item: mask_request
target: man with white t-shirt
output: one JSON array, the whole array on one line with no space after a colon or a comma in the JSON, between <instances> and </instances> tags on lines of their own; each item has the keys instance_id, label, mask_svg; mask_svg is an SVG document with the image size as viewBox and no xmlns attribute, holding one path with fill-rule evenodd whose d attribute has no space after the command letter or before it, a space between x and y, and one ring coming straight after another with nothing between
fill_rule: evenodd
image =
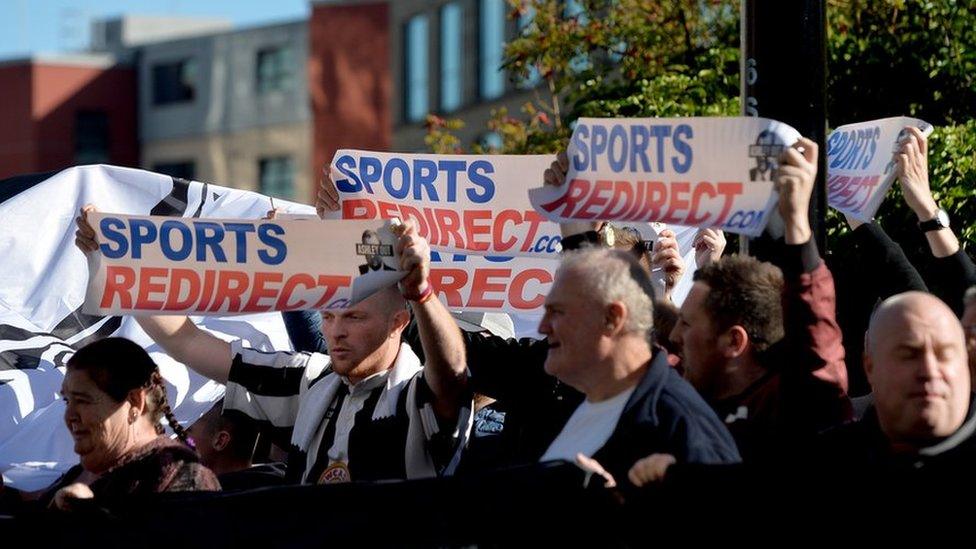
<instances>
[{"instance_id":1,"label":"man with white t-shirt","mask_svg":"<svg viewBox=\"0 0 976 549\"><path fill-rule=\"evenodd\" d=\"M505 429L514 428L512 464L564 459L593 458L620 480L636 460L650 453L668 451L680 462L709 463L737 463L740 457L729 431L703 399L667 362L667 352L652 347L653 293L649 276L630 253L617 250L590 248L565 254L549 293L539 331L547 336L548 346L544 365L519 343L468 333L470 380L473 390L506 403L523 421ZM480 360L478 355L493 356L493 360Z\"/></svg>"}]
</instances>

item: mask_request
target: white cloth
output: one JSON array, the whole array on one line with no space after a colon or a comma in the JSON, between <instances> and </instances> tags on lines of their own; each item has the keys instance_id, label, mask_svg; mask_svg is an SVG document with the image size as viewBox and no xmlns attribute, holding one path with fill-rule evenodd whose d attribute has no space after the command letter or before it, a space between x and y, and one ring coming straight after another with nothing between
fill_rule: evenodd
<instances>
[{"instance_id":1,"label":"white cloth","mask_svg":"<svg viewBox=\"0 0 976 549\"><path fill-rule=\"evenodd\" d=\"M562 459L574 462L578 452L590 457L607 442L614 430L626 404L636 387L632 387L609 399L595 403L586 400L579 405L560 433L554 440L540 460L545 461Z\"/></svg>"}]
</instances>

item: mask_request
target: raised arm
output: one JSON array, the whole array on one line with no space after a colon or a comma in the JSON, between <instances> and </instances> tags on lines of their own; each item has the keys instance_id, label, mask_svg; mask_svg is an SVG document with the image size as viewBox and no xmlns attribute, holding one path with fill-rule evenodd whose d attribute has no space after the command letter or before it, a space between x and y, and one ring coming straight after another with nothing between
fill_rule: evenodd
<instances>
[{"instance_id":1,"label":"raised arm","mask_svg":"<svg viewBox=\"0 0 976 549\"><path fill-rule=\"evenodd\" d=\"M198 373L220 383L226 383L232 362L230 344L200 329L185 316L149 315L134 317L146 333L174 359L183 363ZM98 245L95 232L88 220L88 213L96 211L93 205L86 205L81 210L77 219L76 244L84 253L97 253Z\"/></svg>"},{"instance_id":2,"label":"raised arm","mask_svg":"<svg viewBox=\"0 0 976 549\"><path fill-rule=\"evenodd\" d=\"M461 404L468 394L468 378L464 343L458 326L443 304L437 298L429 282L430 264L430 250L427 241L419 236L416 225L409 219L404 225L396 247L400 256L400 268L409 273L400 284L404 297L411 301L424 357L424 376L435 397L434 409L444 419L455 419Z\"/></svg>"},{"instance_id":3,"label":"raised arm","mask_svg":"<svg viewBox=\"0 0 976 549\"><path fill-rule=\"evenodd\" d=\"M786 246L780 264L784 274L783 314L788 367L784 372L784 384L790 384L792 395L785 404L815 429L844 421L850 416L850 403L847 397L847 378L841 332L836 320L836 298L832 275L821 258L812 237L808 210L816 176L818 148L815 142L804 138L781 156L775 183L780 196L779 209L784 221Z\"/></svg>"},{"instance_id":4,"label":"raised arm","mask_svg":"<svg viewBox=\"0 0 976 549\"><path fill-rule=\"evenodd\" d=\"M906 203L917 216L920 230L924 230L931 252L935 258L933 275L935 279L929 281L933 291L955 311L960 316L963 310L963 296L966 289L976 283L976 266L966 252L961 247L957 237L949 226L948 217L934 200L930 187L927 164L927 140L917 128L908 126L906 130L908 135L896 156L898 177Z\"/></svg>"}]
</instances>

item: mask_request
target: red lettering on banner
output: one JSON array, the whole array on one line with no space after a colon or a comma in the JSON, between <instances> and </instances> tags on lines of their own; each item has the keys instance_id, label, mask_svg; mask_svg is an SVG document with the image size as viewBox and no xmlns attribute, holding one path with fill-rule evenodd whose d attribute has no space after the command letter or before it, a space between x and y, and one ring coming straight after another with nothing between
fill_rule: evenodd
<instances>
[{"instance_id":1,"label":"red lettering on banner","mask_svg":"<svg viewBox=\"0 0 976 549\"><path fill-rule=\"evenodd\" d=\"M725 200L721 211L712 226L718 226L725 223L732 209L736 197L743 194L743 182L717 182L717 190L718 194L724 196Z\"/></svg>"},{"instance_id":2,"label":"red lettering on banner","mask_svg":"<svg viewBox=\"0 0 976 549\"><path fill-rule=\"evenodd\" d=\"M276 284L281 282L284 276L282 273L264 272L258 272L254 274L254 278L250 296L242 311L247 312L264 312L272 310L272 304L260 305L260 299L269 298L273 299L280 291L276 288L269 289L265 286L270 283Z\"/></svg>"},{"instance_id":3,"label":"red lettering on banner","mask_svg":"<svg viewBox=\"0 0 976 549\"><path fill-rule=\"evenodd\" d=\"M489 242L483 241L477 241L477 237L481 235L489 235L491 232L491 224L492 212L487 210L473 210L464 212L464 223L468 241L467 242L468 246L464 249L476 251L487 251L489 248ZM476 225L475 221L487 220L489 225Z\"/></svg>"},{"instance_id":4,"label":"red lettering on banner","mask_svg":"<svg viewBox=\"0 0 976 549\"><path fill-rule=\"evenodd\" d=\"M437 224L432 211L430 208L424 208L424 214L428 222L430 230L429 236L425 237L432 246L439 242L439 232Z\"/></svg>"},{"instance_id":5,"label":"red lettering on banner","mask_svg":"<svg viewBox=\"0 0 976 549\"><path fill-rule=\"evenodd\" d=\"M298 285L302 284L308 289L316 287L316 280L310 274L300 273L292 276L285 282L275 306L276 310L300 310L308 304L305 300L299 300L293 304L289 302L292 295Z\"/></svg>"},{"instance_id":6,"label":"red lettering on banner","mask_svg":"<svg viewBox=\"0 0 976 549\"><path fill-rule=\"evenodd\" d=\"M221 309L225 301L228 302L227 312L240 312L242 295L247 291L249 284L249 279L248 274L242 271L228 270L223 270L218 272L218 280L215 294L213 302L207 310L211 312L215 312Z\"/></svg>"},{"instance_id":7,"label":"red lettering on banner","mask_svg":"<svg viewBox=\"0 0 976 549\"><path fill-rule=\"evenodd\" d=\"M581 219L594 219L597 215L597 211L590 211L591 208L601 206L607 203L609 197L604 194L612 189L613 182L607 180L597 180L593 190L589 197L582 207L577 213L575 217Z\"/></svg>"},{"instance_id":8,"label":"red lettering on banner","mask_svg":"<svg viewBox=\"0 0 976 549\"><path fill-rule=\"evenodd\" d=\"M191 307L200 297L201 282L199 276L195 271L188 269L177 268L171 270L170 283L170 288L166 302L163 307L163 310L170 311L182 311ZM186 299L181 300L180 297L184 282L189 283Z\"/></svg>"},{"instance_id":9,"label":"red lettering on banner","mask_svg":"<svg viewBox=\"0 0 976 549\"><path fill-rule=\"evenodd\" d=\"M201 293L201 301L195 310L199 311L205 311L207 306L212 298L216 279L216 272L212 270L205 270L204 277L203 289Z\"/></svg>"},{"instance_id":10,"label":"red lettering on banner","mask_svg":"<svg viewBox=\"0 0 976 549\"><path fill-rule=\"evenodd\" d=\"M600 215L598 219L616 219L622 214L628 211L633 207L634 199L634 190L628 181L616 181L614 184L614 192L607 206ZM614 210L615 206L621 203L622 196L624 198L623 202L619 209Z\"/></svg>"},{"instance_id":11,"label":"red lettering on banner","mask_svg":"<svg viewBox=\"0 0 976 549\"><path fill-rule=\"evenodd\" d=\"M132 298L130 292L136 281L136 275L132 268L124 266L108 266L106 269L106 280L100 307L104 309L110 309L115 301L115 295L119 295L120 308L125 309L132 309Z\"/></svg>"},{"instance_id":12,"label":"red lettering on banner","mask_svg":"<svg viewBox=\"0 0 976 549\"><path fill-rule=\"evenodd\" d=\"M502 237L505 223L510 222L515 225L521 224L522 219L518 212L513 210L502 210L497 216L494 224L492 233L494 250L501 252L507 251L517 243L518 239L514 237L509 238L508 240L502 241ZM530 242L527 239L526 246Z\"/></svg>"},{"instance_id":13,"label":"red lettering on banner","mask_svg":"<svg viewBox=\"0 0 976 549\"><path fill-rule=\"evenodd\" d=\"M573 217L578 202L589 193L590 183L588 180L576 178L570 181L565 194L554 201L547 204L542 204L541 207L548 212L553 212L560 207L564 208L563 213L557 215L568 218Z\"/></svg>"},{"instance_id":14,"label":"red lettering on banner","mask_svg":"<svg viewBox=\"0 0 976 549\"><path fill-rule=\"evenodd\" d=\"M399 218L400 216L399 210L396 203L378 201L377 204L380 218L386 220L386 219Z\"/></svg>"},{"instance_id":15,"label":"red lettering on banner","mask_svg":"<svg viewBox=\"0 0 976 549\"><path fill-rule=\"evenodd\" d=\"M402 220L405 221L412 218L416 220L418 229L418 232L422 237L427 238L427 233L428 229L426 221L420 211L413 207L406 205L401 205L400 209Z\"/></svg>"},{"instance_id":16,"label":"red lettering on banner","mask_svg":"<svg viewBox=\"0 0 976 549\"><path fill-rule=\"evenodd\" d=\"M528 251L531 246L535 241L539 226L543 222L548 220L533 209L525 212L523 218L525 221L530 223L522 249L523 252Z\"/></svg>"},{"instance_id":17,"label":"red lettering on banner","mask_svg":"<svg viewBox=\"0 0 976 549\"><path fill-rule=\"evenodd\" d=\"M157 268L145 267L140 269L139 276L139 286L135 305L135 309L144 310L160 310L163 306L163 300L151 300L148 295L158 293L165 293L167 286L165 282L154 282L154 278L165 278L168 273L168 269L164 268Z\"/></svg>"},{"instance_id":18,"label":"red lettering on banner","mask_svg":"<svg viewBox=\"0 0 976 549\"><path fill-rule=\"evenodd\" d=\"M681 224L684 219L675 213L681 210L687 210L689 207L689 201L687 196L690 192L690 182L673 182L671 185L671 197L668 201L669 207L666 213L659 221L670 224ZM686 198L681 198L683 194Z\"/></svg>"},{"instance_id":19,"label":"red lettering on banner","mask_svg":"<svg viewBox=\"0 0 976 549\"><path fill-rule=\"evenodd\" d=\"M376 207L373 202L367 199L347 199L342 203L343 219L372 219L376 218L377 212Z\"/></svg>"},{"instance_id":20,"label":"red lettering on banner","mask_svg":"<svg viewBox=\"0 0 976 549\"><path fill-rule=\"evenodd\" d=\"M535 280L542 284L550 284L553 280L553 275L548 271L541 269L527 269L517 274L512 281L509 293L509 302L515 309L532 310L542 306L545 300L545 293L539 293L530 300L525 299L524 293L526 284L531 280Z\"/></svg>"},{"instance_id":21,"label":"red lettering on banner","mask_svg":"<svg viewBox=\"0 0 976 549\"><path fill-rule=\"evenodd\" d=\"M505 283L490 282L490 279L502 277L506 278L511 276L511 269L477 269L474 273L474 277L468 304L469 307L490 308L501 308L504 304L504 299L488 299L485 294L499 292L504 293L506 289Z\"/></svg>"},{"instance_id":22,"label":"red lettering on banner","mask_svg":"<svg viewBox=\"0 0 976 549\"><path fill-rule=\"evenodd\" d=\"M312 307L315 309L320 309L325 307L330 299L335 295L339 288L350 286L351 276L327 275L319 275L317 281L319 287L325 287L323 297Z\"/></svg>"},{"instance_id":23,"label":"red lettering on banner","mask_svg":"<svg viewBox=\"0 0 976 549\"><path fill-rule=\"evenodd\" d=\"M429 282L437 292L445 295L447 305L450 307L460 307L464 306L460 290L464 287L467 282L467 273L460 269L432 268L430 272L430 277Z\"/></svg>"},{"instance_id":24,"label":"red lettering on banner","mask_svg":"<svg viewBox=\"0 0 976 549\"><path fill-rule=\"evenodd\" d=\"M707 212L700 216L696 216L696 212L701 205L702 195L706 193L709 197L713 198L718 194L710 183L706 182L700 182L695 187L693 191L690 209L685 221L683 224L691 226L701 226L708 220L710 216Z\"/></svg>"},{"instance_id":25,"label":"red lettering on banner","mask_svg":"<svg viewBox=\"0 0 976 549\"><path fill-rule=\"evenodd\" d=\"M628 219L634 219L652 221L658 220L661 208L667 201L667 188L663 181L646 181L644 188L644 193L638 192L637 205L635 209L638 213L635 215L628 216ZM643 194L643 202L639 197Z\"/></svg>"},{"instance_id":26,"label":"red lettering on banner","mask_svg":"<svg viewBox=\"0 0 976 549\"><path fill-rule=\"evenodd\" d=\"M457 248L464 249L465 245L464 240L459 231L461 224L457 211L445 209L434 209L435 215L439 222L440 228L442 235L440 242L447 247L452 237Z\"/></svg>"}]
</instances>

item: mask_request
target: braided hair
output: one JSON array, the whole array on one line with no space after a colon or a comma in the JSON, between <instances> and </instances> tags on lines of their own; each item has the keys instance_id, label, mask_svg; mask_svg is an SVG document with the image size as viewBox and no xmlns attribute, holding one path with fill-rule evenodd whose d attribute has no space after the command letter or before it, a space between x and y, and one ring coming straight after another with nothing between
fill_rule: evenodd
<instances>
[{"instance_id":1,"label":"braided hair","mask_svg":"<svg viewBox=\"0 0 976 549\"><path fill-rule=\"evenodd\" d=\"M147 391L147 411L157 433L161 435L166 432L159 420L164 416L177 437L184 443L189 445L186 431L177 421L168 402L165 385L157 365L142 347L128 339L117 337L111 337L99 340L85 346L77 351L67 362L67 369L72 370L86 371L99 389L106 393L116 402L122 402L132 389L142 388Z\"/></svg>"}]
</instances>

